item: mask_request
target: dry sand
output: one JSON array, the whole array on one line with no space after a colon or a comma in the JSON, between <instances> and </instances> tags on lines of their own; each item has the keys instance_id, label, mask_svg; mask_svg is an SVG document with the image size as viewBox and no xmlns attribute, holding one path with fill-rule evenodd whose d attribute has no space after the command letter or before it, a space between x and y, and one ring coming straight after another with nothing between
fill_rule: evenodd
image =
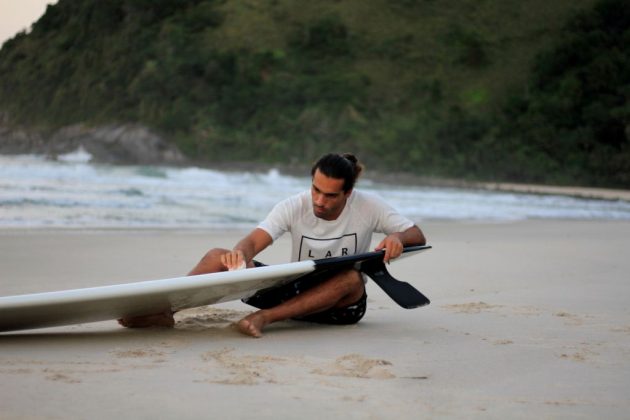
<instances>
[{"instance_id":1,"label":"dry sand","mask_svg":"<svg viewBox=\"0 0 630 420\"><path fill-rule=\"evenodd\" d=\"M630 222L527 221L515 223L427 223L423 227L434 250L391 264L391 271L399 278L411 282L433 300L430 306L413 310L400 309L370 282L368 286L369 308L364 320L356 326L334 327L287 321L268 328L264 337L257 340L240 335L229 325L251 310L240 301L178 313L176 329L125 330L112 321L49 329L0 334L0 417L4 419L279 418L531 418L627 418L630 407L630 280ZM0 231L0 296L176 276L186 272L208 247L232 245L243 232L121 231ZM260 258L267 263L285 262L289 254L289 241L282 239Z\"/></svg>"}]
</instances>

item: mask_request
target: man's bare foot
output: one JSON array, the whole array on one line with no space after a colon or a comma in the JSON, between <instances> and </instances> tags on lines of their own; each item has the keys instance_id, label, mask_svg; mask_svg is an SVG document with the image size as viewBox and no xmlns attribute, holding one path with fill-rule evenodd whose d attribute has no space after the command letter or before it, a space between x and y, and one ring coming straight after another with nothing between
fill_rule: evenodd
<instances>
[{"instance_id":1,"label":"man's bare foot","mask_svg":"<svg viewBox=\"0 0 630 420\"><path fill-rule=\"evenodd\" d=\"M262 313L262 311L258 311L240 320L236 325L240 332L247 335L257 338L262 337L262 330L268 323L265 317Z\"/></svg>"},{"instance_id":2,"label":"man's bare foot","mask_svg":"<svg viewBox=\"0 0 630 420\"><path fill-rule=\"evenodd\" d=\"M118 319L119 324L125 327L130 328L164 327L171 328L175 325L173 314L171 311L162 313L149 315L133 317L129 317Z\"/></svg>"}]
</instances>

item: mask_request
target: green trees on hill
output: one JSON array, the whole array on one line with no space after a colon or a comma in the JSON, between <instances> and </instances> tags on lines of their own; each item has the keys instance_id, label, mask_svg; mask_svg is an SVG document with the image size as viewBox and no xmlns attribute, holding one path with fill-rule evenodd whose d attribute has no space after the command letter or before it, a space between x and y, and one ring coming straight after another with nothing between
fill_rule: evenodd
<instances>
[{"instance_id":1,"label":"green trees on hill","mask_svg":"<svg viewBox=\"0 0 630 420\"><path fill-rule=\"evenodd\" d=\"M558 0L533 15L516 0L494 4L474 2L353 0L317 3L276 0L257 2L207 0L60 0L34 25L32 31L7 41L0 52L0 108L16 123L51 128L79 122L93 123L139 122L155 128L173 140L185 153L199 160L252 160L268 162L307 162L327 150L354 150L373 168L453 177L630 186L628 48L630 19L623 0L580 1Z\"/></svg>"},{"instance_id":2,"label":"green trees on hill","mask_svg":"<svg viewBox=\"0 0 630 420\"><path fill-rule=\"evenodd\" d=\"M585 183L630 186L630 48L630 9L625 1L618 0L603 0L591 11L582 13L568 23L555 46L537 56L533 67L529 93L517 98L506 107L507 125L503 131L517 131L518 149L529 160L520 164L541 179L549 179L549 174L564 182L578 181Z\"/></svg>"}]
</instances>

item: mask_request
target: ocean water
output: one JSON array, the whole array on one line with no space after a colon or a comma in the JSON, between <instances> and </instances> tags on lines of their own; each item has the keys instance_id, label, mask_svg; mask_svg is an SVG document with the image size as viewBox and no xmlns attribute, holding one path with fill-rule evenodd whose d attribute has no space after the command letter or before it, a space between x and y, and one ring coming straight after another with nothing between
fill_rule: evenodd
<instances>
[{"instance_id":1,"label":"ocean water","mask_svg":"<svg viewBox=\"0 0 630 420\"><path fill-rule=\"evenodd\" d=\"M0 156L0 228L187 228L250 229L263 219L275 203L288 196L310 188L310 176L298 177L283 175L274 169L264 173L232 173L194 167L120 166L91 164L89 154L80 150L53 161L41 156ZM474 190L388 185L361 179L356 187L379 194L402 213L417 222L434 219L445 220L478 220L501 221L532 219L575 219L630 220L630 203L621 201L592 200L550 195L519 194Z\"/></svg>"}]
</instances>

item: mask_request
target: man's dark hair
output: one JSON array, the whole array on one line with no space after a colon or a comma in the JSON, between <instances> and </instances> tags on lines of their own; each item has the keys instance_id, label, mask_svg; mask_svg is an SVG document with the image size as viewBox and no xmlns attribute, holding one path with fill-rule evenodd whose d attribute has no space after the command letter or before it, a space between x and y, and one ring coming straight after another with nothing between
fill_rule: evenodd
<instances>
[{"instance_id":1,"label":"man's dark hair","mask_svg":"<svg viewBox=\"0 0 630 420\"><path fill-rule=\"evenodd\" d=\"M311 171L311 175L314 176L315 172L319 169L321 173L328 177L338 179L344 179L343 191L346 192L350 191L354 186L363 169L363 165L359 163L358 159L352 154L347 153L341 154L331 153L323 156L314 164Z\"/></svg>"}]
</instances>

